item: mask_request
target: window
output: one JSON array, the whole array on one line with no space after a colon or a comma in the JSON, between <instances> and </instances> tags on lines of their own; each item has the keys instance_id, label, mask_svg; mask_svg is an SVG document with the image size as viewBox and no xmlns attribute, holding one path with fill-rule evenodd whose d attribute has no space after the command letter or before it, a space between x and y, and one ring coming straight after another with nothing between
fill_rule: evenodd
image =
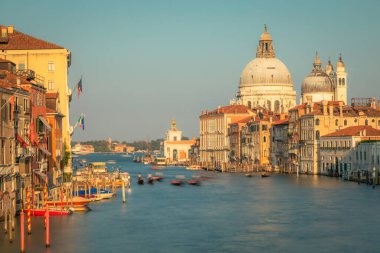
<instances>
[{"instance_id":1,"label":"window","mask_svg":"<svg viewBox=\"0 0 380 253\"><path fill-rule=\"evenodd\" d=\"M251 101L248 101L248 108L252 109L250 108L252 108Z\"/></svg>"},{"instance_id":2,"label":"window","mask_svg":"<svg viewBox=\"0 0 380 253\"><path fill-rule=\"evenodd\" d=\"M335 126L338 126L339 124L339 122L337 118L335 121Z\"/></svg>"},{"instance_id":3,"label":"window","mask_svg":"<svg viewBox=\"0 0 380 253\"><path fill-rule=\"evenodd\" d=\"M266 140L266 136L263 137L263 141L265 144Z\"/></svg>"},{"instance_id":4,"label":"window","mask_svg":"<svg viewBox=\"0 0 380 253\"><path fill-rule=\"evenodd\" d=\"M54 90L55 86L54 80L49 80L48 83L48 90Z\"/></svg>"},{"instance_id":5,"label":"window","mask_svg":"<svg viewBox=\"0 0 380 253\"><path fill-rule=\"evenodd\" d=\"M365 123L366 127L368 124L368 120L366 118Z\"/></svg>"},{"instance_id":6,"label":"window","mask_svg":"<svg viewBox=\"0 0 380 253\"><path fill-rule=\"evenodd\" d=\"M262 131L266 131L267 129L267 125L262 125Z\"/></svg>"},{"instance_id":7,"label":"window","mask_svg":"<svg viewBox=\"0 0 380 253\"><path fill-rule=\"evenodd\" d=\"M316 132L316 140L319 140L320 138L320 132L318 129Z\"/></svg>"},{"instance_id":8,"label":"window","mask_svg":"<svg viewBox=\"0 0 380 253\"><path fill-rule=\"evenodd\" d=\"M344 120L344 126L347 126L347 120Z\"/></svg>"},{"instance_id":9,"label":"window","mask_svg":"<svg viewBox=\"0 0 380 253\"><path fill-rule=\"evenodd\" d=\"M342 85L345 85L345 78L342 78Z\"/></svg>"},{"instance_id":10,"label":"window","mask_svg":"<svg viewBox=\"0 0 380 253\"><path fill-rule=\"evenodd\" d=\"M48 71L51 72L55 71L55 65L53 61L49 61L48 64Z\"/></svg>"},{"instance_id":11,"label":"window","mask_svg":"<svg viewBox=\"0 0 380 253\"><path fill-rule=\"evenodd\" d=\"M20 63L18 66L18 69L21 70L25 70L25 64L24 63Z\"/></svg>"},{"instance_id":12,"label":"window","mask_svg":"<svg viewBox=\"0 0 380 253\"><path fill-rule=\"evenodd\" d=\"M320 119L317 118L315 122L315 125L318 126L320 125Z\"/></svg>"},{"instance_id":13,"label":"window","mask_svg":"<svg viewBox=\"0 0 380 253\"><path fill-rule=\"evenodd\" d=\"M366 152L364 150L364 160L366 160Z\"/></svg>"}]
</instances>

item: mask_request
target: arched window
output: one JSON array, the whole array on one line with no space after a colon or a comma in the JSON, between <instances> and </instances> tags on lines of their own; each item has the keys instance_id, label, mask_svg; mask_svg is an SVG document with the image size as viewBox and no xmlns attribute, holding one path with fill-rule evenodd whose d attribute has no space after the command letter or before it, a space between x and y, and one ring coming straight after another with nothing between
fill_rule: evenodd
<instances>
[{"instance_id":1,"label":"arched window","mask_svg":"<svg viewBox=\"0 0 380 253\"><path fill-rule=\"evenodd\" d=\"M251 101L248 101L248 108L250 108L251 110L252 106Z\"/></svg>"},{"instance_id":2,"label":"arched window","mask_svg":"<svg viewBox=\"0 0 380 253\"><path fill-rule=\"evenodd\" d=\"M270 112L272 110L271 107L271 102L269 99L267 102L267 108Z\"/></svg>"},{"instance_id":3,"label":"arched window","mask_svg":"<svg viewBox=\"0 0 380 253\"><path fill-rule=\"evenodd\" d=\"M340 79L339 77L339 83L338 81L339 85L341 85L342 81L341 77Z\"/></svg>"},{"instance_id":4,"label":"arched window","mask_svg":"<svg viewBox=\"0 0 380 253\"><path fill-rule=\"evenodd\" d=\"M318 126L320 125L320 119L317 118L315 122L315 125Z\"/></svg>"},{"instance_id":5,"label":"arched window","mask_svg":"<svg viewBox=\"0 0 380 253\"><path fill-rule=\"evenodd\" d=\"M319 140L320 138L320 132L318 129L316 132L316 140Z\"/></svg>"},{"instance_id":6,"label":"arched window","mask_svg":"<svg viewBox=\"0 0 380 253\"><path fill-rule=\"evenodd\" d=\"M342 78L342 85L345 85L345 78Z\"/></svg>"},{"instance_id":7,"label":"arched window","mask_svg":"<svg viewBox=\"0 0 380 253\"><path fill-rule=\"evenodd\" d=\"M174 149L173 152L173 160L176 161L177 161L177 153L178 153L176 149Z\"/></svg>"},{"instance_id":8,"label":"arched window","mask_svg":"<svg viewBox=\"0 0 380 253\"><path fill-rule=\"evenodd\" d=\"M280 111L280 103L277 99L274 104L274 109L276 113L279 113Z\"/></svg>"},{"instance_id":9,"label":"arched window","mask_svg":"<svg viewBox=\"0 0 380 253\"><path fill-rule=\"evenodd\" d=\"M335 121L335 125L338 126L339 124L339 122L337 118Z\"/></svg>"},{"instance_id":10,"label":"arched window","mask_svg":"<svg viewBox=\"0 0 380 253\"><path fill-rule=\"evenodd\" d=\"M368 124L368 120L366 118L365 123L366 127Z\"/></svg>"},{"instance_id":11,"label":"arched window","mask_svg":"<svg viewBox=\"0 0 380 253\"><path fill-rule=\"evenodd\" d=\"M344 122L344 126L347 126L347 120L345 118Z\"/></svg>"},{"instance_id":12,"label":"arched window","mask_svg":"<svg viewBox=\"0 0 380 253\"><path fill-rule=\"evenodd\" d=\"M268 51L268 43L265 43L265 50Z\"/></svg>"},{"instance_id":13,"label":"arched window","mask_svg":"<svg viewBox=\"0 0 380 253\"><path fill-rule=\"evenodd\" d=\"M266 136L263 137L263 142L266 143Z\"/></svg>"}]
</instances>

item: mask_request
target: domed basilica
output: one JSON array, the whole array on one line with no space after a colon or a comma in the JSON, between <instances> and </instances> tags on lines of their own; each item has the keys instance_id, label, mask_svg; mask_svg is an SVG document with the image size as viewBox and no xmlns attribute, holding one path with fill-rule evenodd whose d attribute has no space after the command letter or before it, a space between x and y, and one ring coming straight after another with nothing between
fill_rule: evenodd
<instances>
[{"instance_id":1,"label":"domed basilica","mask_svg":"<svg viewBox=\"0 0 380 253\"><path fill-rule=\"evenodd\" d=\"M245 105L250 108L257 107L263 107L268 110L277 113L286 113L288 109L296 105L296 93L294 89L291 75L285 64L280 60L275 57L275 52L271 36L267 30L266 25L262 34L261 34L258 47L257 46L256 58L249 62L244 69L240 77L239 90L237 94L237 99L236 103Z\"/></svg>"},{"instance_id":2,"label":"domed basilica","mask_svg":"<svg viewBox=\"0 0 380 253\"><path fill-rule=\"evenodd\" d=\"M327 66L324 72L321 61L317 52L315 58L313 65L313 68L311 72L304 80L302 84L301 91L302 98L301 99L301 103L306 103L310 98L312 102L317 102L322 100L335 101L342 101L347 105L347 74L344 63L341 56L340 56L338 61L336 65L336 71L334 71L334 68L329 59Z\"/></svg>"}]
</instances>

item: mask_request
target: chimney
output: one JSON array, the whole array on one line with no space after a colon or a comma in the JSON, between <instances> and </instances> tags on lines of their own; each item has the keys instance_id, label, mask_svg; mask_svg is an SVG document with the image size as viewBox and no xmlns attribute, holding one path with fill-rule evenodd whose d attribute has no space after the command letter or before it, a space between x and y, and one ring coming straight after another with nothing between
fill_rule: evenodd
<instances>
[{"instance_id":1,"label":"chimney","mask_svg":"<svg viewBox=\"0 0 380 253\"><path fill-rule=\"evenodd\" d=\"M339 101L339 116L342 117L343 117L343 101Z\"/></svg>"},{"instance_id":2,"label":"chimney","mask_svg":"<svg viewBox=\"0 0 380 253\"><path fill-rule=\"evenodd\" d=\"M1 28L1 37L3 38L7 38L8 36L7 32L7 28L3 27L5 28Z\"/></svg>"},{"instance_id":3,"label":"chimney","mask_svg":"<svg viewBox=\"0 0 380 253\"><path fill-rule=\"evenodd\" d=\"M7 27L7 30L8 34L13 34L14 32L14 27L15 26L11 25Z\"/></svg>"},{"instance_id":4,"label":"chimney","mask_svg":"<svg viewBox=\"0 0 380 253\"><path fill-rule=\"evenodd\" d=\"M21 83L21 82L20 78L17 78L16 82L17 80L16 84L17 82L17 87L20 87Z\"/></svg>"},{"instance_id":5,"label":"chimney","mask_svg":"<svg viewBox=\"0 0 380 253\"><path fill-rule=\"evenodd\" d=\"M323 114L324 115L326 116L327 114L327 107L328 101L324 100L322 100Z\"/></svg>"},{"instance_id":6,"label":"chimney","mask_svg":"<svg viewBox=\"0 0 380 253\"><path fill-rule=\"evenodd\" d=\"M363 129L363 133L362 136L366 136L366 129Z\"/></svg>"},{"instance_id":7,"label":"chimney","mask_svg":"<svg viewBox=\"0 0 380 253\"><path fill-rule=\"evenodd\" d=\"M371 108L376 109L376 99L372 98L371 99Z\"/></svg>"}]
</instances>

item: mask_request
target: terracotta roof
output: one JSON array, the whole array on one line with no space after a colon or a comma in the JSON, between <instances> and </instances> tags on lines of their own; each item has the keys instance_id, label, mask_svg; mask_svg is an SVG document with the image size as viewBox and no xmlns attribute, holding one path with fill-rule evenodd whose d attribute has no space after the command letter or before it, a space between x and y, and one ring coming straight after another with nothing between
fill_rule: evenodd
<instances>
[{"instance_id":1,"label":"terracotta roof","mask_svg":"<svg viewBox=\"0 0 380 253\"><path fill-rule=\"evenodd\" d=\"M285 125L289 124L289 119L282 119L284 120L279 120L274 122L273 125Z\"/></svg>"},{"instance_id":2,"label":"terracotta roof","mask_svg":"<svg viewBox=\"0 0 380 253\"><path fill-rule=\"evenodd\" d=\"M2 41L0 44L0 50L20 50L41 49L64 49L63 47L34 37L16 30L14 30L13 33L8 33L8 41ZM0 25L0 28L6 28L6 26Z\"/></svg>"},{"instance_id":3,"label":"terracotta roof","mask_svg":"<svg viewBox=\"0 0 380 253\"><path fill-rule=\"evenodd\" d=\"M371 126L353 126L343 129L339 130L335 132L322 136L325 137L331 137L350 136L360 136L360 134L364 129L365 131L365 135L363 136L380 136L380 130L378 130L374 128Z\"/></svg>"},{"instance_id":4,"label":"terracotta roof","mask_svg":"<svg viewBox=\"0 0 380 253\"><path fill-rule=\"evenodd\" d=\"M54 99L58 98L58 92L50 92L46 93L46 99Z\"/></svg>"},{"instance_id":5,"label":"terracotta roof","mask_svg":"<svg viewBox=\"0 0 380 253\"><path fill-rule=\"evenodd\" d=\"M227 106L221 107L207 113L208 114L242 114L251 112L251 111L247 106L243 105L231 105Z\"/></svg>"},{"instance_id":6,"label":"terracotta roof","mask_svg":"<svg viewBox=\"0 0 380 253\"><path fill-rule=\"evenodd\" d=\"M46 107L46 113L56 113L56 111Z\"/></svg>"},{"instance_id":7,"label":"terracotta roof","mask_svg":"<svg viewBox=\"0 0 380 253\"><path fill-rule=\"evenodd\" d=\"M237 124L242 123L242 124L247 123L251 120L254 119L255 116L251 116L238 120L234 122L233 123L233 124Z\"/></svg>"},{"instance_id":8,"label":"terracotta roof","mask_svg":"<svg viewBox=\"0 0 380 253\"><path fill-rule=\"evenodd\" d=\"M0 62L3 63L10 63L15 64L13 62L2 58L0 58Z\"/></svg>"}]
</instances>

